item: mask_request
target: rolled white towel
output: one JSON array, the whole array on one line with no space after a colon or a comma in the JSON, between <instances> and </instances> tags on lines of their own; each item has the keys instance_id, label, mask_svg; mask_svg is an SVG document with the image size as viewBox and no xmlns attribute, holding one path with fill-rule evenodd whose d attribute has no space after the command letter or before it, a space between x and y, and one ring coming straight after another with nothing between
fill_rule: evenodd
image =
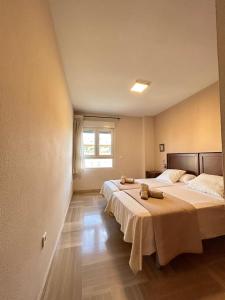
<instances>
[{"instance_id":1,"label":"rolled white towel","mask_svg":"<svg viewBox=\"0 0 225 300\"><path fill-rule=\"evenodd\" d=\"M151 190L149 192L149 196L152 198L163 199L164 197L163 192L159 191L155 191Z\"/></svg>"},{"instance_id":2,"label":"rolled white towel","mask_svg":"<svg viewBox=\"0 0 225 300\"><path fill-rule=\"evenodd\" d=\"M141 184L141 185L140 193L141 199L146 200L148 200L149 194L149 188L147 184Z\"/></svg>"},{"instance_id":3,"label":"rolled white towel","mask_svg":"<svg viewBox=\"0 0 225 300\"><path fill-rule=\"evenodd\" d=\"M126 182L126 177L125 176L121 176L120 184L121 182L121 184L125 184Z\"/></svg>"},{"instance_id":4,"label":"rolled white towel","mask_svg":"<svg viewBox=\"0 0 225 300\"><path fill-rule=\"evenodd\" d=\"M120 182L121 184L125 184L126 183L131 184L135 183L135 179L133 178L128 178L125 176L121 176Z\"/></svg>"},{"instance_id":5,"label":"rolled white towel","mask_svg":"<svg viewBox=\"0 0 225 300\"><path fill-rule=\"evenodd\" d=\"M146 184L141 184L140 195L143 200L147 200L150 196L152 198L163 199L164 197L163 192L154 190L150 190L148 185Z\"/></svg>"}]
</instances>

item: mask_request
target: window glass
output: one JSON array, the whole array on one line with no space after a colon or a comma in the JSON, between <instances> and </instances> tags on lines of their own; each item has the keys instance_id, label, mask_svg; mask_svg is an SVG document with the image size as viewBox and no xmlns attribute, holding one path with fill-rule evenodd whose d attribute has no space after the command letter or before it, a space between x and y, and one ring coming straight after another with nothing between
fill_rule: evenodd
<instances>
[{"instance_id":1,"label":"window glass","mask_svg":"<svg viewBox=\"0 0 225 300\"><path fill-rule=\"evenodd\" d=\"M113 153L112 149L113 145L112 131L107 130L103 129L93 128L89 128L91 129L84 129L82 137L83 139L83 156L84 168L111 168L113 165L113 156L112 158Z\"/></svg>"},{"instance_id":2,"label":"window glass","mask_svg":"<svg viewBox=\"0 0 225 300\"><path fill-rule=\"evenodd\" d=\"M99 159L95 158L97 159L91 159L87 158L83 161L85 161L85 168L108 168L112 167L112 161L111 157L110 159L102 159L104 158Z\"/></svg>"},{"instance_id":3,"label":"window glass","mask_svg":"<svg viewBox=\"0 0 225 300\"><path fill-rule=\"evenodd\" d=\"M84 156L89 155L95 155L95 132L91 131L84 131L83 134L83 152Z\"/></svg>"},{"instance_id":4,"label":"window glass","mask_svg":"<svg viewBox=\"0 0 225 300\"><path fill-rule=\"evenodd\" d=\"M100 132L99 135L99 155L112 155L112 137L111 132Z\"/></svg>"}]
</instances>

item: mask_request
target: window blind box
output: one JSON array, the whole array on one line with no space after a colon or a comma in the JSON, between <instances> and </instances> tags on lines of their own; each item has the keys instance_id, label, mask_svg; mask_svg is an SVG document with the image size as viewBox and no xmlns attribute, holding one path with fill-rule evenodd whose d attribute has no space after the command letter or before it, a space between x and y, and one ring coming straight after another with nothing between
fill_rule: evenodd
<instances>
[{"instance_id":1,"label":"window blind box","mask_svg":"<svg viewBox=\"0 0 225 300\"><path fill-rule=\"evenodd\" d=\"M101 121L85 120L83 126L83 128L99 128L114 129L115 127L115 122Z\"/></svg>"}]
</instances>

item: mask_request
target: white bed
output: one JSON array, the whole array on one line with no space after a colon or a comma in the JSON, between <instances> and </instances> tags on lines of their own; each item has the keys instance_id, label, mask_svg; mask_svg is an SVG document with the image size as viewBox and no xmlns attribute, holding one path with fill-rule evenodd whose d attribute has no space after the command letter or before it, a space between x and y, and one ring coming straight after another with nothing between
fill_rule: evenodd
<instances>
[{"instance_id":1,"label":"white bed","mask_svg":"<svg viewBox=\"0 0 225 300\"><path fill-rule=\"evenodd\" d=\"M104 196L108 203L112 198L113 194L114 193L120 191L120 189L111 181L105 181L101 189L101 191L100 193ZM136 179L135 182L138 183L143 183L148 184L149 188L155 188L173 185L164 181L157 180L156 178L148 178L146 179Z\"/></svg>"},{"instance_id":2,"label":"white bed","mask_svg":"<svg viewBox=\"0 0 225 300\"><path fill-rule=\"evenodd\" d=\"M132 243L131 255L129 264L133 271L136 272L142 269L142 255L150 255L156 251L151 213L134 199L123 191L116 191L112 193L111 200L107 202L106 211L107 212L115 216L116 220L121 226L121 230L124 234L124 241ZM191 204L197 209L197 213L199 224L201 239L209 239L218 236L225 235L225 212L224 199L220 197L211 196L203 193L191 190L184 184L179 183L179 184L158 187L157 189L162 191L167 194L174 196Z\"/></svg>"}]
</instances>

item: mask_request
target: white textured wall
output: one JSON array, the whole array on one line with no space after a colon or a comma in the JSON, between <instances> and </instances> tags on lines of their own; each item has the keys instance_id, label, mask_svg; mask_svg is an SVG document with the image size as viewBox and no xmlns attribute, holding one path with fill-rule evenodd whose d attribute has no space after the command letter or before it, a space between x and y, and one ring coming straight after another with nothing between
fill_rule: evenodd
<instances>
[{"instance_id":1,"label":"white textured wall","mask_svg":"<svg viewBox=\"0 0 225 300\"><path fill-rule=\"evenodd\" d=\"M72 118L72 109L68 96L63 73L56 45L52 23L46 1L40 0L24 0L16 1L0 0L0 39L1 43L0 56L0 300L33 300L37 298L43 283L59 231L62 224L71 194L72 178L71 174ZM47 230L47 242L45 250L41 250L41 236Z\"/></svg>"}]
</instances>

